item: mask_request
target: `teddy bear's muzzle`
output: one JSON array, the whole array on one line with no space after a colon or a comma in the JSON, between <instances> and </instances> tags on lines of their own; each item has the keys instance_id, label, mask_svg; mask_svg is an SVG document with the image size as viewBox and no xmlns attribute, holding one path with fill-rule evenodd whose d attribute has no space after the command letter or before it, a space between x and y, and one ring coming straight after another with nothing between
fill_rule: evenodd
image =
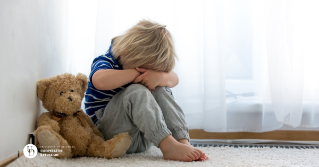
<instances>
[{"instance_id":1,"label":"teddy bear's muzzle","mask_svg":"<svg viewBox=\"0 0 319 167\"><path fill-rule=\"evenodd\" d=\"M75 112L80 109L81 105L81 97L70 93L71 94L66 94L62 96L57 99L56 100L55 105L56 103L56 112L64 113L68 115L70 115L74 113Z\"/></svg>"}]
</instances>

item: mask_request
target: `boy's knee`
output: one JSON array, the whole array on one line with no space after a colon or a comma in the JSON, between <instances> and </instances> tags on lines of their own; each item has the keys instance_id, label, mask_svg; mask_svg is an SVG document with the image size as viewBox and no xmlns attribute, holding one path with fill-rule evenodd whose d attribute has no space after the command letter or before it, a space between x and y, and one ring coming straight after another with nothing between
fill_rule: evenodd
<instances>
[{"instance_id":1,"label":"boy's knee","mask_svg":"<svg viewBox=\"0 0 319 167\"><path fill-rule=\"evenodd\" d=\"M147 91L145 90L150 91L146 88L148 87L143 86L145 85L139 84L131 84L131 85L127 87L128 91L137 91L135 90L140 91Z\"/></svg>"},{"instance_id":2,"label":"boy's knee","mask_svg":"<svg viewBox=\"0 0 319 167\"><path fill-rule=\"evenodd\" d=\"M149 89L148 88L141 84L132 84L126 88L125 92L125 96L131 95L136 96L145 96L146 94L151 93Z\"/></svg>"},{"instance_id":3,"label":"boy's knee","mask_svg":"<svg viewBox=\"0 0 319 167\"><path fill-rule=\"evenodd\" d=\"M171 89L166 86L158 86L153 92L152 90L152 94L157 95L166 94L170 94L168 95L173 96Z\"/></svg>"}]
</instances>

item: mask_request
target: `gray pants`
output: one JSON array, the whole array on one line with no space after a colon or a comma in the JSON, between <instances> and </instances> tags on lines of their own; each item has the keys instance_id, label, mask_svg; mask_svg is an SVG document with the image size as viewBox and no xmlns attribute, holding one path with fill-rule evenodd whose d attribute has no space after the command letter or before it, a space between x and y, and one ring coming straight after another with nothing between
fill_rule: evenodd
<instances>
[{"instance_id":1,"label":"gray pants","mask_svg":"<svg viewBox=\"0 0 319 167\"><path fill-rule=\"evenodd\" d=\"M142 152L148 150L153 144L158 147L160 142L167 136L171 134L176 140L183 139L189 139L188 129L183 111L174 100L171 90L167 87L157 87L154 91L150 92L144 85L138 84L133 84L115 95L108 104L105 109L101 109L95 112L98 119L96 126L103 134L106 140L110 139L115 135L122 132L128 132L132 138L132 143L130 147L127 151L127 153L133 153Z\"/></svg>"}]
</instances>

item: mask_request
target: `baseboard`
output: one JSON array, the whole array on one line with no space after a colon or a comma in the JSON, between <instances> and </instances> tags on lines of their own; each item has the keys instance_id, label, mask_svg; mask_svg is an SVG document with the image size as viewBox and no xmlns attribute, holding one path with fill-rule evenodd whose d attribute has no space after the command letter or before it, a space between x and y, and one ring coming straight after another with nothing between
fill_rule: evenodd
<instances>
[{"instance_id":1,"label":"baseboard","mask_svg":"<svg viewBox=\"0 0 319 167\"><path fill-rule=\"evenodd\" d=\"M20 150L19 155L18 154L18 153L7 158L1 161L0 162L0 167L4 167L15 160L16 159L23 155L24 155L22 150L21 152Z\"/></svg>"},{"instance_id":2,"label":"baseboard","mask_svg":"<svg viewBox=\"0 0 319 167\"><path fill-rule=\"evenodd\" d=\"M247 132L226 132L222 133L218 132L206 132L202 129L193 129L189 130L190 139L230 139L228 140L235 139L251 139L272 140L276 140L297 141L319 141L319 131L285 131L279 130L268 132L259 133Z\"/></svg>"}]
</instances>

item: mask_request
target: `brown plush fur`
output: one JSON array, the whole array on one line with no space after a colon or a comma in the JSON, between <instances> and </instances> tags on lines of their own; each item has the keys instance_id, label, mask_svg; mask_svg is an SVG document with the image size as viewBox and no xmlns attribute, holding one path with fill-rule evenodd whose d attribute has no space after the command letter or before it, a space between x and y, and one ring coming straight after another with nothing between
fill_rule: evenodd
<instances>
[{"instance_id":1,"label":"brown plush fur","mask_svg":"<svg viewBox=\"0 0 319 167\"><path fill-rule=\"evenodd\" d=\"M103 136L93 123L87 114L85 114L81 108L81 103L88 84L87 77L83 74L79 74L76 76L65 73L67 74L58 75L53 77L42 79L37 82L37 96L42 101L43 107L49 111L48 112L42 113L38 119L37 124L38 127L35 132L36 136L36 145L41 150L50 150L53 152L44 152L42 153L57 154L57 158L84 156L90 156L110 158L118 157L123 155L129 147L131 143L131 137L126 133L120 133L113 138L107 141L104 141ZM62 118L58 118L53 115L56 113L63 114ZM80 111L78 117L74 114Z\"/></svg>"}]
</instances>

